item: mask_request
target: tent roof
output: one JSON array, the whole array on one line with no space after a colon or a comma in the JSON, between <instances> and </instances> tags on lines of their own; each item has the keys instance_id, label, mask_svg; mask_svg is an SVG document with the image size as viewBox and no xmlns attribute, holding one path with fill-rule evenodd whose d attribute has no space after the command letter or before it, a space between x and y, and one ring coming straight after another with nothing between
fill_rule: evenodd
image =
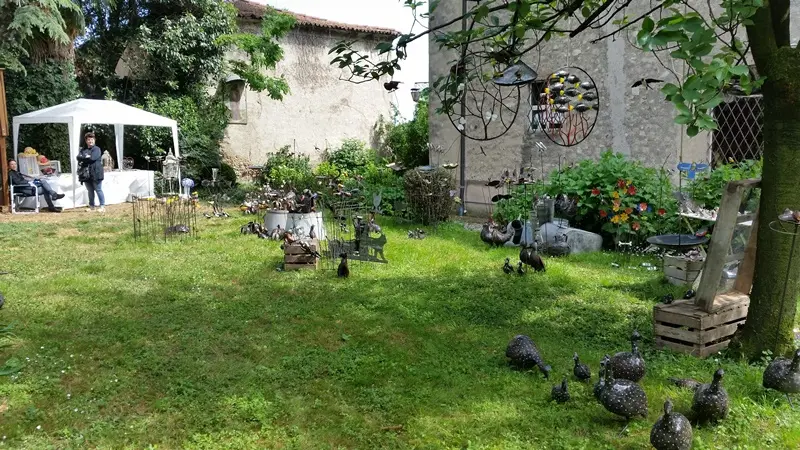
<instances>
[{"instance_id":1,"label":"tent roof","mask_svg":"<svg viewBox=\"0 0 800 450\"><path fill-rule=\"evenodd\" d=\"M71 123L73 120L83 124L109 124L143 126L155 126L172 127L177 125L177 121L154 114L135 107L123 104L116 101L106 100L79 99L65 103L14 117L13 124L64 123Z\"/></svg>"}]
</instances>

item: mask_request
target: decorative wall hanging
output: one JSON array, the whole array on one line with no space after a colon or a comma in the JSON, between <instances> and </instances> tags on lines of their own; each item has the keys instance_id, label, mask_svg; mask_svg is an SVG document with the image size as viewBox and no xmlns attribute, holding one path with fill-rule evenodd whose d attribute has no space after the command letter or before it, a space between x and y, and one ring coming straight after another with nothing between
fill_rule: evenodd
<instances>
[{"instance_id":1,"label":"decorative wall hanging","mask_svg":"<svg viewBox=\"0 0 800 450\"><path fill-rule=\"evenodd\" d=\"M595 82L587 72L577 67L568 67L558 70L550 75L542 91L539 95L539 104L538 113L543 132L551 141L560 146L568 147L576 145L586 139L592 131L596 123L600 106L599 93Z\"/></svg>"}]
</instances>

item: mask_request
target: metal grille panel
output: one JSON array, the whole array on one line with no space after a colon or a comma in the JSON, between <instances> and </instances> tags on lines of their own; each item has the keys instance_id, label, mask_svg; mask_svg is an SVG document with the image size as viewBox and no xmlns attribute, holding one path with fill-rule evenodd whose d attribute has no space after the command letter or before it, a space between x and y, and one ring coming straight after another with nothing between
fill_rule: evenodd
<instances>
[{"instance_id":1,"label":"metal grille panel","mask_svg":"<svg viewBox=\"0 0 800 450\"><path fill-rule=\"evenodd\" d=\"M712 131L709 152L712 168L723 164L745 160L761 158L764 146L763 137L763 99L761 95L752 95L750 96L736 96L714 108L713 115L717 121L718 130Z\"/></svg>"}]
</instances>

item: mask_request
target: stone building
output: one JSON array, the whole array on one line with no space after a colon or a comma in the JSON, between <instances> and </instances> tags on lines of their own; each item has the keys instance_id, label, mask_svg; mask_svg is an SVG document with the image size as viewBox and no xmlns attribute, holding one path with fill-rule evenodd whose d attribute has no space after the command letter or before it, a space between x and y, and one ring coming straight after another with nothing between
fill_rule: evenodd
<instances>
[{"instance_id":1,"label":"stone building","mask_svg":"<svg viewBox=\"0 0 800 450\"><path fill-rule=\"evenodd\" d=\"M383 88L383 81L355 84L339 79L343 72L329 63L333 56L327 53L338 42L344 40L358 41L354 48L374 57L377 43L395 39L400 33L390 29L341 23L285 11L297 19L296 25L281 44L284 51L284 59L276 66L275 75L285 75L291 91L282 101L271 100L267 94L250 91L242 80L229 76L225 85L231 117L222 147L226 160L240 170L248 165L264 163L267 154L288 145L298 153L306 154L317 161L326 147L335 148L344 138L356 138L372 144L374 128L381 116L390 118L392 95ZM258 33L266 6L244 0L234 0L233 4L238 10L240 30Z\"/></svg>"},{"instance_id":2,"label":"stone building","mask_svg":"<svg viewBox=\"0 0 800 450\"><path fill-rule=\"evenodd\" d=\"M679 161L711 162L732 152L739 158L758 157L763 145L760 138L760 96L733 100L732 106L715 111L720 121L728 123L721 132L701 133L693 138L687 137L684 127L676 124L674 106L665 100L658 83L652 89L632 88L633 83L644 78L653 78L677 83L672 71L680 74L685 72L681 62L662 57L666 67L652 55L634 47L637 27L600 41L593 41L616 30L617 26L609 23L602 29L589 29L572 39L555 37L522 58L538 75L540 82L522 88L518 116L508 132L497 139L486 141L465 140L466 209L468 214L484 214L488 208L487 200L496 192L484 186L488 179L497 179L502 172L533 164L538 170L543 156L545 174L562 165L586 159L595 159L609 148L641 161L649 166L674 168ZM600 106L593 131L582 143L569 147L559 147L546 137L538 123L533 99L538 99L546 76L565 67L580 67L593 78L598 88ZM431 154L431 164L447 161L460 162L460 134L448 116L435 114L435 110L441 103L436 94L432 94L429 122L431 144L442 149L441 154ZM432 82L449 72L459 55L442 48L431 38L430 51L430 78ZM431 26L451 20L461 14L462 2L458 0L441 0L431 21ZM635 2L631 5L630 18L646 11L648 5ZM461 29L461 20L445 29L451 31ZM792 29L795 39L799 21L792 20ZM546 147L542 154L538 153L539 141Z\"/></svg>"}]
</instances>

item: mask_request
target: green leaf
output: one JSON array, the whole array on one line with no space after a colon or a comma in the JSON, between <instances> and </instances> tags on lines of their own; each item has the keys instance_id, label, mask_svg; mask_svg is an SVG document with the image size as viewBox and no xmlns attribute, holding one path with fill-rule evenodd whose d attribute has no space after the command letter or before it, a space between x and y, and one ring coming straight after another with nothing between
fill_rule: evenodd
<instances>
[{"instance_id":1,"label":"green leaf","mask_svg":"<svg viewBox=\"0 0 800 450\"><path fill-rule=\"evenodd\" d=\"M643 31L647 33L652 33L655 27L655 23L651 17L648 16L643 20L642 25L642 31Z\"/></svg>"},{"instance_id":2,"label":"green leaf","mask_svg":"<svg viewBox=\"0 0 800 450\"><path fill-rule=\"evenodd\" d=\"M674 118L675 123L682 125L687 125L693 122L694 119L690 116L682 114L680 114Z\"/></svg>"},{"instance_id":3,"label":"green leaf","mask_svg":"<svg viewBox=\"0 0 800 450\"><path fill-rule=\"evenodd\" d=\"M695 125L689 125L687 128L686 132L689 137L693 137L697 135L699 132L699 130L697 126Z\"/></svg>"},{"instance_id":4,"label":"green leaf","mask_svg":"<svg viewBox=\"0 0 800 450\"><path fill-rule=\"evenodd\" d=\"M672 96L676 94L680 91L679 87L674 84L670 83L667 83L662 87L661 92L665 94L665 95Z\"/></svg>"},{"instance_id":5,"label":"green leaf","mask_svg":"<svg viewBox=\"0 0 800 450\"><path fill-rule=\"evenodd\" d=\"M732 66L728 68L728 69L731 74L734 75L738 76L749 75L749 68L746 66Z\"/></svg>"}]
</instances>

